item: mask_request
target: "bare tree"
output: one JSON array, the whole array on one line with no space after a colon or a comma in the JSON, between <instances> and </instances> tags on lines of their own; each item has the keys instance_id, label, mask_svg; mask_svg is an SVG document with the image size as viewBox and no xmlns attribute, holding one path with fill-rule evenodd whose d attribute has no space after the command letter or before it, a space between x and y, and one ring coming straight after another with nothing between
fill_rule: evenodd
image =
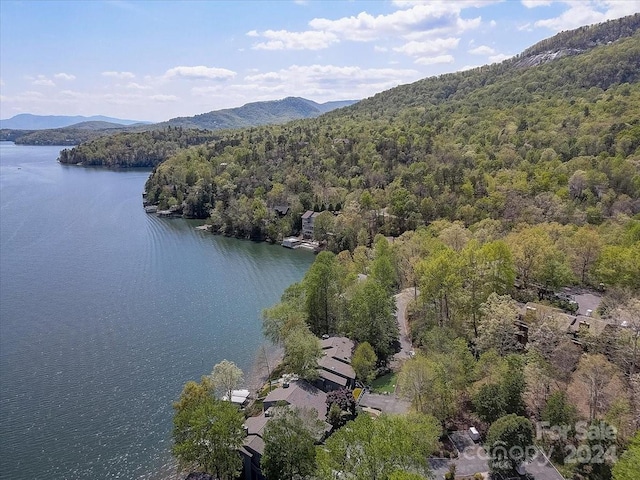
<instances>
[{"instance_id":1,"label":"bare tree","mask_svg":"<svg viewBox=\"0 0 640 480\"><path fill-rule=\"evenodd\" d=\"M232 395L232 391L238 387L243 378L243 372L236 364L227 360L223 360L223 361L215 365L211 377L216 389L229 401L231 401Z\"/></svg>"}]
</instances>

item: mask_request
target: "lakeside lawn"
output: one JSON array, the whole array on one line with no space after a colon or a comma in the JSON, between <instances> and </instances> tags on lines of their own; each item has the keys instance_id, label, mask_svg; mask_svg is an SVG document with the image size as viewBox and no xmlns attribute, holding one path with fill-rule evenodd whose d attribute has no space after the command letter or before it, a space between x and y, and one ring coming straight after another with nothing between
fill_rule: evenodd
<instances>
[{"instance_id":1,"label":"lakeside lawn","mask_svg":"<svg viewBox=\"0 0 640 480\"><path fill-rule=\"evenodd\" d=\"M375 393L388 394L393 394L395 391L397 379L397 373L391 372L375 379L371 385L371 391Z\"/></svg>"}]
</instances>

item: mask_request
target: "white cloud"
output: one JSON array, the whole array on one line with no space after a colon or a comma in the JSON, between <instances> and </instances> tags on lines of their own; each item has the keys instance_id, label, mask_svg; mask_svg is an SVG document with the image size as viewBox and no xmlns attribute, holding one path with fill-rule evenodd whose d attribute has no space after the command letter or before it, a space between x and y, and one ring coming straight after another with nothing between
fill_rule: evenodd
<instances>
[{"instance_id":1,"label":"white cloud","mask_svg":"<svg viewBox=\"0 0 640 480\"><path fill-rule=\"evenodd\" d=\"M43 75L38 75L31 83L32 85L45 86L55 86L55 83L50 79Z\"/></svg>"},{"instance_id":2,"label":"white cloud","mask_svg":"<svg viewBox=\"0 0 640 480\"><path fill-rule=\"evenodd\" d=\"M431 65L438 64L453 63L455 59L452 55L441 55L434 57L424 57L416 59L414 63L420 65Z\"/></svg>"},{"instance_id":3,"label":"white cloud","mask_svg":"<svg viewBox=\"0 0 640 480\"><path fill-rule=\"evenodd\" d=\"M493 28L497 26L497 22L495 20L491 20L489 23L489 25L492 29Z\"/></svg>"},{"instance_id":4,"label":"white cloud","mask_svg":"<svg viewBox=\"0 0 640 480\"><path fill-rule=\"evenodd\" d=\"M5 83L1 77L0 80L0 86L5 86Z\"/></svg>"},{"instance_id":5,"label":"white cloud","mask_svg":"<svg viewBox=\"0 0 640 480\"><path fill-rule=\"evenodd\" d=\"M582 26L601 22L640 12L640 0L591 0L582 2L575 2L565 1L569 8L560 15L553 18L539 20L535 22L535 27L543 27L555 31L569 30Z\"/></svg>"},{"instance_id":6,"label":"white cloud","mask_svg":"<svg viewBox=\"0 0 640 480\"><path fill-rule=\"evenodd\" d=\"M141 90L146 90L151 88L151 87L146 85L142 85L138 83L134 82L130 82L123 86L126 88Z\"/></svg>"},{"instance_id":7,"label":"white cloud","mask_svg":"<svg viewBox=\"0 0 640 480\"><path fill-rule=\"evenodd\" d=\"M548 6L552 4L552 0L521 0L522 5L529 9L538 7L543 6Z\"/></svg>"},{"instance_id":8,"label":"white cloud","mask_svg":"<svg viewBox=\"0 0 640 480\"><path fill-rule=\"evenodd\" d=\"M479 19L465 20L460 18L460 10L468 4L458 2L431 2L427 3L406 3L401 6L411 6L411 8L399 10L389 14L374 16L364 11L355 16L345 17L335 20L317 18L310 21L309 25L314 29L335 33L341 38L357 41L367 41L390 35L400 35L415 32L441 31L445 30L456 31L473 27L479 24Z\"/></svg>"},{"instance_id":9,"label":"white cloud","mask_svg":"<svg viewBox=\"0 0 640 480\"><path fill-rule=\"evenodd\" d=\"M455 48L459 45L460 38L449 37L451 38L440 38L427 41L411 41L400 47L394 48L395 51L411 56L422 56L432 54L439 54Z\"/></svg>"},{"instance_id":10,"label":"white cloud","mask_svg":"<svg viewBox=\"0 0 640 480\"><path fill-rule=\"evenodd\" d=\"M222 80L230 79L236 77L236 72L227 69L202 66L177 66L166 71L163 77L168 79L178 77L190 79Z\"/></svg>"},{"instance_id":11,"label":"white cloud","mask_svg":"<svg viewBox=\"0 0 640 480\"><path fill-rule=\"evenodd\" d=\"M388 51L389 50L388 48L383 46L375 45L374 47L374 51L379 53L383 53Z\"/></svg>"},{"instance_id":12,"label":"white cloud","mask_svg":"<svg viewBox=\"0 0 640 480\"><path fill-rule=\"evenodd\" d=\"M496 51L494 49L490 47L485 45L482 45L477 47L470 50L469 51L470 54L477 55L495 55Z\"/></svg>"},{"instance_id":13,"label":"white cloud","mask_svg":"<svg viewBox=\"0 0 640 480\"><path fill-rule=\"evenodd\" d=\"M193 95L206 97L208 100L230 104L230 100L236 98L241 102L250 94L251 101L268 100L285 96L300 96L318 101L326 101L340 99L360 99L398 85L418 80L421 76L419 71L412 69L386 68L365 68L357 66L315 65L293 65L287 68L248 75L243 79L243 83L226 85L222 88L192 88Z\"/></svg>"},{"instance_id":14,"label":"white cloud","mask_svg":"<svg viewBox=\"0 0 640 480\"><path fill-rule=\"evenodd\" d=\"M60 73L56 73L53 78L71 81L76 79L75 75L71 74L67 74L67 73L62 72Z\"/></svg>"},{"instance_id":15,"label":"white cloud","mask_svg":"<svg viewBox=\"0 0 640 480\"><path fill-rule=\"evenodd\" d=\"M150 99L157 102L171 102L179 100L179 97L172 95L156 94L158 95L153 95L148 98Z\"/></svg>"},{"instance_id":16,"label":"white cloud","mask_svg":"<svg viewBox=\"0 0 640 480\"><path fill-rule=\"evenodd\" d=\"M245 79L246 81L253 82L257 80L264 82L282 81L284 78L280 73L274 72L267 72L269 73L250 75L246 76Z\"/></svg>"},{"instance_id":17,"label":"white cloud","mask_svg":"<svg viewBox=\"0 0 640 480\"><path fill-rule=\"evenodd\" d=\"M318 50L326 48L338 41L338 37L334 34L329 32L319 31L291 32L284 30L277 31L271 30L267 30L260 35L268 40L267 41L258 43L253 46L254 49L263 50Z\"/></svg>"},{"instance_id":18,"label":"white cloud","mask_svg":"<svg viewBox=\"0 0 640 480\"><path fill-rule=\"evenodd\" d=\"M108 77L112 77L122 79L132 79L136 77L133 73L124 71L123 72L113 71L106 71L101 73L103 74L101 75Z\"/></svg>"},{"instance_id":19,"label":"white cloud","mask_svg":"<svg viewBox=\"0 0 640 480\"><path fill-rule=\"evenodd\" d=\"M263 32L252 30L245 34L250 37L262 37L266 40L254 44L253 49L276 50L316 50L325 49L343 40L363 42L401 36L410 41L417 41L438 36L455 35L480 26L482 22L481 17L466 19L461 17L462 10L473 7L480 7L500 0L452 1L397 1L393 4L400 9L388 14L373 15L365 11L352 16L335 19L315 18L309 21L310 30L298 32L283 30L267 30Z\"/></svg>"}]
</instances>

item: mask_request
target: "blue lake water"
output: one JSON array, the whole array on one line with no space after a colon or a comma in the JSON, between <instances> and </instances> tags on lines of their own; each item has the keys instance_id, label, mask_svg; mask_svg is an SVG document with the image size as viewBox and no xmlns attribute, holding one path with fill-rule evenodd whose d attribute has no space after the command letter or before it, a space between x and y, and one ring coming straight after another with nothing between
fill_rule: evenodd
<instances>
[{"instance_id":1,"label":"blue lake water","mask_svg":"<svg viewBox=\"0 0 640 480\"><path fill-rule=\"evenodd\" d=\"M60 147L28 147L0 141L0 479L38 478L63 479L112 478L132 479L178 478L170 454L172 418L171 402L177 398L185 382L209 373L213 365L225 358L236 362L248 374L262 342L260 310L276 302L287 285L300 280L313 260L313 254L272 245L218 237L193 228L199 223L182 219L161 219L143 212L140 195L150 171L116 171L59 165L56 160Z\"/></svg>"}]
</instances>

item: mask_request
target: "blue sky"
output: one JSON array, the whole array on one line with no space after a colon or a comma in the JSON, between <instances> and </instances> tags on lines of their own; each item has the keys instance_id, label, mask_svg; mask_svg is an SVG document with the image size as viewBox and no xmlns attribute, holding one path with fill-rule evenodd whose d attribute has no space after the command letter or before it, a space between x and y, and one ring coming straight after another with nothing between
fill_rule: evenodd
<instances>
[{"instance_id":1,"label":"blue sky","mask_svg":"<svg viewBox=\"0 0 640 480\"><path fill-rule=\"evenodd\" d=\"M320 102L364 98L392 87L436 75L500 61L557 32L640 12L640 0L555 1L537 0L445 0L435 1L387 0L190 1L112 0L106 1L0 0L0 119L22 113L49 115L102 115L141 120L158 121L241 105L249 102L300 96Z\"/></svg>"}]
</instances>

